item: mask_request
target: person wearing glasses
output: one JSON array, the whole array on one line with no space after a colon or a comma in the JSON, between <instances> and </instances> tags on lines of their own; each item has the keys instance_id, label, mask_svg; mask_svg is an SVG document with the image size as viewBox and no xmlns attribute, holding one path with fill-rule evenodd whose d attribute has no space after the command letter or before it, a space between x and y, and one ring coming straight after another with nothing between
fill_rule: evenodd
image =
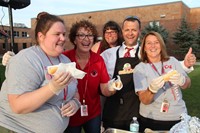
<instances>
[{"instance_id":1,"label":"person wearing glasses","mask_svg":"<svg viewBox=\"0 0 200 133\"><path fill-rule=\"evenodd\" d=\"M78 90L80 97L81 107L75 115L70 118L69 126L64 133L81 133L82 127L86 133L100 133L101 119L101 110L100 93L106 96L112 96L116 91L112 89L112 85L111 88L108 83L110 80L109 76L107 72L105 64L102 57L98 54L91 51L91 48L97 39L97 31L95 26L90 22L86 20L82 20L73 24L70 30L69 37L71 43L75 46L72 50L63 52L63 54L70 58L71 62L76 62L76 67L81 70L87 73L83 79L78 80ZM100 85L100 90L98 89Z\"/></svg>"},{"instance_id":2,"label":"person wearing glasses","mask_svg":"<svg viewBox=\"0 0 200 133\"><path fill-rule=\"evenodd\" d=\"M77 104L79 97L77 89L77 80L75 80L69 72L63 72L57 73L53 76L47 73L47 66L56 65L60 63L68 63L71 61L67 57L62 54L63 53L66 40L66 28L63 20L56 16L45 12L42 12L38 14L36 21L35 36L37 44L33 46L20 51L20 52L11 58L6 68L5 74L6 78L2 86L0 93L0 132L7 133L54 133L61 133L65 130L68 125L69 121L69 117L76 113L79 108ZM63 102L68 103L62 106Z\"/></svg>"},{"instance_id":3,"label":"person wearing glasses","mask_svg":"<svg viewBox=\"0 0 200 133\"><path fill-rule=\"evenodd\" d=\"M103 39L95 44L93 45L91 50L96 53L100 54L105 50L109 48L117 46L122 44L122 34L120 26L114 21L108 21L108 22L104 24L103 29Z\"/></svg>"},{"instance_id":4,"label":"person wearing glasses","mask_svg":"<svg viewBox=\"0 0 200 133\"><path fill-rule=\"evenodd\" d=\"M123 89L122 89L112 96L107 99L105 105L104 103L105 108L103 112L103 124L106 128L110 127L122 129L129 130L129 125L131 120L133 116L138 116L139 106L139 101L138 97L134 92L134 86L132 76L134 66L140 62L139 57L140 56L139 51L139 45L137 41L139 37L141 30L141 25L140 20L136 17L131 16L126 18L123 22L122 27L122 31L123 37L125 41L119 46L114 47L106 50L101 54L104 60L110 79L116 78L119 74L122 79L124 85ZM185 64L185 69L189 68L188 71L192 70L192 66L196 63L196 59L195 55L191 53L191 49L185 56L184 62L182 64L183 68ZM5 65L7 64L12 55L10 51L5 53L1 62ZM78 38L79 34L74 34L75 39L70 41L75 44ZM83 43L82 48L90 46L89 42L88 44ZM127 51L129 51L126 47L130 48L130 56L132 57L127 57L129 55ZM95 39L92 43L96 42L96 34L93 34ZM83 35L84 40L89 38ZM78 62L83 63L81 60ZM93 74L96 74L95 70Z\"/></svg>"},{"instance_id":5,"label":"person wearing glasses","mask_svg":"<svg viewBox=\"0 0 200 133\"><path fill-rule=\"evenodd\" d=\"M188 112L183 98L181 90L187 89L191 83L190 79L185 72L177 59L167 54L166 47L162 37L159 33L153 31L146 34L143 39L141 46L141 52L140 50L141 58L141 62L135 68L134 75L134 79L135 91L138 95L141 102L139 111L140 117L139 115L140 123L140 131L144 132L145 128L149 128L153 130L164 130L168 131L176 124L181 121L180 115ZM171 71L171 73L175 73L173 74L169 75Z\"/></svg>"},{"instance_id":6,"label":"person wearing glasses","mask_svg":"<svg viewBox=\"0 0 200 133\"><path fill-rule=\"evenodd\" d=\"M100 54L104 51L109 48L118 46L122 44L122 40L123 40L122 36L121 27L114 21L109 21L105 23L103 27L103 38L102 40L98 42L93 45L91 50L96 53ZM102 111L103 113L104 102L105 104L105 98L107 98L103 96L99 97L101 98L101 103Z\"/></svg>"},{"instance_id":7,"label":"person wearing glasses","mask_svg":"<svg viewBox=\"0 0 200 133\"><path fill-rule=\"evenodd\" d=\"M129 126L131 121L133 117L138 117L139 115L139 104L140 102L138 96L135 92L135 89L133 79L134 68L139 62L140 64L140 48L138 43L138 39L140 35L141 31L141 23L138 17L134 16L130 16L126 18L125 18L122 24L122 33L124 41L121 46L114 47L109 49L105 50L101 55L103 58L107 68L107 70L111 79L116 78L118 74L119 75L121 79L123 84L123 88L119 91L118 91L112 96L106 99L104 106L102 119L103 121L103 125L105 129L110 128L116 128L120 129L129 130ZM192 54L190 49L189 52L186 56L186 57L183 63L189 65L186 67L190 67L194 65L196 61L196 57ZM193 68L189 68L189 70Z\"/></svg>"}]
</instances>

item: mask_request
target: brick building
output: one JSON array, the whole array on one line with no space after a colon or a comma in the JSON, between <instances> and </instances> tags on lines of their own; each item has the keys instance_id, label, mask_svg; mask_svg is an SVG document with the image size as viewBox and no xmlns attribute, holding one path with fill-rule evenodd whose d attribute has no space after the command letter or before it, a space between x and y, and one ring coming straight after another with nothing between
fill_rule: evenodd
<instances>
[{"instance_id":1,"label":"brick building","mask_svg":"<svg viewBox=\"0 0 200 133\"><path fill-rule=\"evenodd\" d=\"M154 21L158 22L156 23L160 25L161 25L167 29L169 33L169 38L171 38L173 33L176 31L180 24L182 17L186 17L187 22L191 25L192 29L195 30L199 27L200 27L200 17L198 17L200 13L200 7L198 8L189 8L186 4L181 1L177 1L179 2L173 2L161 4L157 4L145 6L129 7L110 10L106 10L90 12L61 15L60 16L65 22L67 28L67 32L69 32L69 30L72 24L73 23L80 20L85 19L89 20L90 21L96 25L100 37L102 34L102 30L103 24L110 20L113 20L117 22L121 25L124 18L131 15L132 16L138 16L140 19L142 23L142 29L146 26L150 24ZM34 28L35 18L31 18L31 30L35 29ZM66 49L70 49L74 47L67 41ZM173 45L172 41L169 41L170 45ZM28 40L31 41L26 43L29 44L33 41ZM0 50L2 45L0 41ZM17 48L20 50L22 47Z\"/></svg>"},{"instance_id":2,"label":"brick building","mask_svg":"<svg viewBox=\"0 0 200 133\"><path fill-rule=\"evenodd\" d=\"M14 42L13 46L10 45L12 45L11 43L11 39L10 37L11 33L10 26L4 26L0 25L1 29L0 27L0 54L2 54L9 50L13 49L15 52L16 53L20 50L31 46L32 44L32 39L30 37L30 33L31 29L23 26L23 25L15 23L13 26L13 30Z\"/></svg>"}]
</instances>

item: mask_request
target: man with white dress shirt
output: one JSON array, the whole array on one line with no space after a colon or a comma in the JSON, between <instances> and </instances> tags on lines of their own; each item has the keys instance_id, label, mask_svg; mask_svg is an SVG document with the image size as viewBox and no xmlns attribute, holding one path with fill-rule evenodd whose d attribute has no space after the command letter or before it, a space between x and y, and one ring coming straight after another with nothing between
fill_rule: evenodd
<instances>
[{"instance_id":1,"label":"man with white dress shirt","mask_svg":"<svg viewBox=\"0 0 200 133\"><path fill-rule=\"evenodd\" d=\"M138 17L134 16L129 16L123 21L122 26L122 32L124 40L124 41L121 46L114 47L106 50L101 54L105 62L107 69L109 75L111 79L116 78L118 74L119 75L123 84L123 88L112 96L107 98L106 99L104 106L102 118L103 122L103 125L105 129L110 128L114 128L126 130L129 130L130 122L131 122L133 117L138 117L139 113L139 104L140 102L138 97L135 92L134 88L133 75L134 68L140 61L140 48L138 43L138 39L140 35L141 31L141 23ZM186 72L189 72L193 70L192 66L196 63L196 58L192 52L191 48L185 58L185 61L182 61L182 65Z\"/></svg>"}]
</instances>

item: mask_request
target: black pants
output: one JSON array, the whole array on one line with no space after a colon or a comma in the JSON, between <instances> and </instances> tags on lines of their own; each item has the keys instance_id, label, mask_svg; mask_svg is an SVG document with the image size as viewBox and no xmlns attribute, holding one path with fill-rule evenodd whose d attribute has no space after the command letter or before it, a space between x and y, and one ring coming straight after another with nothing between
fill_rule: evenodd
<instances>
[{"instance_id":1,"label":"black pants","mask_svg":"<svg viewBox=\"0 0 200 133\"><path fill-rule=\"evenodd\" d=\"M176 121L160 121L147 118L144 117L140 115L139 117L139 121L140 127L139 125L140 131L141 132L145 132L143 131L147 128L149 128L153 130L167 130L167 131L171 129L176 123L180 122L180 120Z\"/></svg>"}]
</instances>

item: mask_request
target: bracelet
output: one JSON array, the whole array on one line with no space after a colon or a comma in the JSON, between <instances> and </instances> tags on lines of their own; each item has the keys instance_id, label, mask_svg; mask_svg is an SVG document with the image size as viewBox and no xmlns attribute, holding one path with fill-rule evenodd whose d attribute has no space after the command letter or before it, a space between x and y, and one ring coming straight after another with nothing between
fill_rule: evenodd
<instances>
[{"instance_id":1,"label":"bracelet","mask_svg":"<svg viewBox=\"0 0 200 133\"><path fill-rule=\"evenodd\" d=\"M81 104L79 100L76 98L71 99L74 100L74 101L77 105L79 109L81 105Z\"/></svg>"}]
</instances>

